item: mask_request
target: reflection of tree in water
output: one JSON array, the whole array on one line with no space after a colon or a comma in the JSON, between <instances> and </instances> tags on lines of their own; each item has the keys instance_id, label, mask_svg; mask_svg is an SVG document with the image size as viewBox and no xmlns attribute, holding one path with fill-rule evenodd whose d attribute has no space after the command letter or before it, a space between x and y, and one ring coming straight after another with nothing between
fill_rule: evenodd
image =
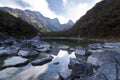
<instances>
[{"instance_id":1,"label":"reflection of tree in water","mask_svg":"<svg viewBox=\"0 0 120 80\"><path fill-rule=\"evenodd\" d=\"M67 51L60 50L60 51L57 56L53 59L53 61L48 64L48 68L45 73L41 74L43 75L38 75L40 76L36 79L41 80L57 80L58 78L58 72L63 71L63 72L68 69L68 65L70 57L71 58L75 58L75 57L74 53L70 55L69 55ZM56 65L53 63L58 62L60 63L58 64L56 64Z\"/></svg>"}]
</instances>

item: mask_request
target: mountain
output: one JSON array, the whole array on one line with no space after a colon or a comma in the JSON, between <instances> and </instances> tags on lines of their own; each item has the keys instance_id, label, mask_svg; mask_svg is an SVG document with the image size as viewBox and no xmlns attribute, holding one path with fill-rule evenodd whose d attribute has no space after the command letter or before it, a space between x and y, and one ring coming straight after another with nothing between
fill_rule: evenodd
<instances>
[{"instance_id":1,"label":"mountain","mask_svg":"<svg viewBox=\"0 0 120 80\"><path fill-rule=\"evenodd\" d=\"M69 31L66 31L67 34L74 36L84 37L93 38L120 38L120 34L119 36L120 32L120 0L102 0L102 1L98 3L91 9L82 17L81 17Z\"/></svg>"},{"instance_id":2,"label":"mountain","mask_svg":"<svg viewBox=\"0 0 120 80\"><path fill-rule=\"evenodd\" d=\"M4 36L3 37L7 36L11 36L17 38L27 38L36 36L38 33L37 29L35 28L31 25L19 18L17 18L10 14L6 12L0 10L0 36Z\"/></svg>"},{"instance_id":3,"label":"mountain","mask_svg":"<svg viewBox=\"0 0 120 80\"><path fill-rule=\"evenodd\" d=\"M58 31L63 31L64 30L64 26L61 24L60 23L58 19L57 18L53 19L52 19L45 17L40 13L36 11L25 10L15 9L10 8L6 7L1 7L0 10L2 10L8 12L13 15L13 16L18 17L25 21L26 21L30 24L34 26L36 28L41 32L45 32ZM69 29L69 25L67 28L65 25L66 29ZM71 25L70 26L71 28Z\"/></svg>"},{"instance_id":4,"label":"mountain","mask_svg":"<svg viewBox=\"0 0 120 80\"><path fill-rule=\"evenodd\" d=\"M74 23L72 20L69 20L68 23L64 24L61 25L64 27L61 27L65 30L67 30L73 27Z\"/></svg>"}]
</instances>

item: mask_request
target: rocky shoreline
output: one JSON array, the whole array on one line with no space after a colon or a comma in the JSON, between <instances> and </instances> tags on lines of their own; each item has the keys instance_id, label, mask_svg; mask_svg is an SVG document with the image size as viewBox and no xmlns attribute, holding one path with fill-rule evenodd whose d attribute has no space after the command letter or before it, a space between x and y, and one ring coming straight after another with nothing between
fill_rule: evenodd
<instances>
[{"instance_id":1,"label":"rocky shoreline","mask_svg":"<svg viewBox=\"0 0 120 80\"><path fill-rule=\"evenodd\" d=\"M70 58L69 61L70 59L68 66L69 69L68 70L60 71L58 73L59 77L58 80L119 80L120 78L120 42L102 42L104 43L99 43L89 44L87 48L83 48L82 46L78 46L75 48L73 48L67 45L58 46L59 50L70 51L74 53L77 58ZM54 59L54 57L51 52L54 48L54 46L42 41L41 40L38 36L33 38L24 40L18 40L14 38L10 38L0 41L0 61L1 65L0 64L1 71L10 67L22 67L30 64L33 66L40 66L50 62ZM52 64L54 65L58 65L61 63L58 61L56 61ZM0 76L0 79L6 80L5 79ZM112 49L116 49L117 47L118 51ZM84 57L84 59L83 59L80 57ZM1 60L1 59L3 59L5 60Z\"/></svg>"}]
</instances>

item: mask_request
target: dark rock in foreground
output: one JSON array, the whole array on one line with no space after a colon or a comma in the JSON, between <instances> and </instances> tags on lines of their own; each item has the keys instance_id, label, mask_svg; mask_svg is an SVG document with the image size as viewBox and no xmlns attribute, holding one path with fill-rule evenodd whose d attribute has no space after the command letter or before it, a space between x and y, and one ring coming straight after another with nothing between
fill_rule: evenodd
<instances>
[{"instance_id":1,"label":"dark rock in foreground","mask_svg":"<svg viewBox=\"0 0 120 80\"><path fill-rule=\"evenodd\" d=\"M71 76L72 78L71 74L72 75L70 70L66 70L68 71L60 72L59 73L59 79L57 80L71 80Z\"/></svg>"},{"instance_id":2,"label":"dark rock in foreground","mask_svg":"<svg viewBox=\"0 0 120 80\"><path fill-rule=\"evenodd\" d=\"M106 80L119 80L118 77L118 73L119 69L118 71L118 65L115 63L111 63L107 64L103 64L100 68L98 68L97 72L102 73L104 75L106 75L104 76L108 79Z\"/></svg>"},{"instance_id":3,"label":"dark rock in foreground","mask_svg":"<svg viewBox=\"0 0 120 80\"><path fill-rule=\"evenodd\" d=\"M93 74L93 66L90 64L78 59L72 58L70 59L69 68L73 69L72 70L72 75L75 79L76 78L83 76L89 76Z\"/></svg>"},{"instance_id":4,"label":"dark rock in foreground","mask_svg":"<svg viewBox=\"0 0 120 80\"><path fill-rule=\"evenodd\" d=\"M94 74L96 75L90 77L86 77L82 79L77 79L80 80L107 80L107 79L104 74L98 73Z\"/></svg>"},{"instance_id":5,"label":"dark rock in foreground","mask_svg":"<svg viewBox=\"0 0 120 80\"><path fill-rule=\"evenodd\" d=\"M35 66L38 65L42 65L47 63L51 61L52 61L53 57L51 56L49 56L44 58L38 59L37 59L31 62L31 64Z\"/></svg>"},{"instance_id":6,"label":"dark rock in foreground","mask_svg":"<svg viewBox=\"0 0 120 80\"><path fill-rule=\"evenodd\" d=\"M28 64L29 60L28 62L28 59L16 56L12 57L11 57L5 60L3 66L3 68L12 67L18 67L23 66L27 64Z\"/></svg>"}]
</instances>

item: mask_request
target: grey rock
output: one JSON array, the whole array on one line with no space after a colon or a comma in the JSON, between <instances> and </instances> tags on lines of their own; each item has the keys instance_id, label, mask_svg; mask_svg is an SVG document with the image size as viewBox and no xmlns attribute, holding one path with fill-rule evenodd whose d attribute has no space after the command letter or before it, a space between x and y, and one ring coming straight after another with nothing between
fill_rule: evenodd
<instances>
[{"instance_id":1,"label":"grey rock","mask_svg":"<svg viewBox=\"0 0 120 80\"><path fill-rule=\"evenodd\" d=\"M0 50L0 57L9 56L17 55L17 53L19 49L15 47L11 46L12 47L7 47Z\"/></svg>"},{"instance_id":2,"label":"grey rock","mask_svg":"<svg viewBox=\"0 0 120 80\"><path fill-rule=\"evenodd\" d=\"M29 50L20 50L18 53L18 55L24 57L28 58L31 57L35 57L39 56L40 53L36 52L38 51L31 50L27 51Z\"/></svg>"},{"instance_id":3,"label":"grey rock","mask_svg":"<svg viewBox=\"0 0 120 80\"><path fill-rule=\"evenodd\" d=\"M81 55L82 56L87 55L87 50L83 48L79 47L77 47L75 51L75 55Z\"/></svg>"},{"instance_id":4,"label":"grey rock","mask_svg":"<svg viewBox=\"0 0 120 80\"><path fill-rule=\"evenodd\" d=\"M120 42L116 42L110 43L111 42L107 43L104 43L103 47L106 48L119 48L120 46Z\"/></svg>"},{"instance_id":5,"label":"grey rock","mask_svg":"<svg viewBox=\"0 0 120 80\"><path fill-rule=\"evenodd\" d=\"M65 45L64 46L60 46L59 49L66 50L67 50L71 47Z\"/></svg>"},{"instance_id":6,"label":"grey rock","mask_svg":"<svg viewBox=\"0 0 120 80\"><path fill-rule=\"evenodd\" d=\"M104 63L110 63L114 62L117 63L116 59L117 58L115 57L120 55L119 53L115 51L106 50L103 52L92 53L92 55L88 57L87 61L95 66L100 66Z\"/></svg>"},{"instance_id":7,"label":"grey rock","mask_svg":"<svg viewBox=\"0 0 120 80\"><path fill-rule=\"evenodd\" d=\"M105 50L100 49L96 49L98 50L88 50L88 52L92 54L93 53L99 52L103 52Z\"/></svg>"},{"instance_id":8,"label":"grey rock","mask_svg":"<svg viewBox=\"0 0 120 80\"><path fill-rule=\"evenodd\" d=\"M44 58L38 59L37 59L31 62L31 64L35 66L38 65L42 65L47 63L51 61L52 61L53 57L51 56L49 56Z\"/></svg>"},{"instance_id":9,"label":"grey rock","mask_svg":"<svg viewBox=\"0 0 120 80\"><path fill-rule=\"evenodd\" d=\"M93 66L90 64L81 60L73 58L70 59L69 68L72 69L72 76L76 78L82 76L89 76L93 74Z\"/></svg>"},{"instance_id":10,"label":"grey rock","mask_svg":"<svg viewBox=\"0 0 120 80\"><path fill-rule=\"evenodd\" d=\"M118 80L118 68L116 63L110 63L108 64L104 64L99 68L98 68L97 72L104 74L107 79L108 80Z\"/></svg>"},{"instance_id":11,"label":"grey rock","mask_svg":"<svg viewBox=\"0 0 120 80\"><path fill-rule=\"evenodd\" d=\"M75 51L75 48L70 48L69 50L71 51Z\"/></svg>"},{"instance_id":12,"label":"grey rock","mask_svg":"<svg viewBox=\"0 0 120 80\"><path fill-rule=\"evenodd\" d=\"M98 73L94 73L96 74L90 77L86 77L82 79L78 79L81 80L107 80L107 79L104 74Z\"/></svg>"},{"instance_id":13,"label":"grey rock","mask_svg":"<svg viewBox=\"0 0 120 80\"><path fill-rule=\"evenodd\" d=\"M27 64L28 64L29 60L28 62L28 59L16 56L12 57L11 57L5 60L3 66L2 65L3 68L12 67L16 67L23 66Z\"/></svg>"},{"instance_id":14,"label":"grey rock","mask_svg":"<svg viewBox=\"0 0 120 80\"><path fill-rule=\"evenodd\" d=\"M87 46L91 49L101 49L102 47L102 45L98 43L94 43L96 44L90 44Z\"/></svg>"},{"instance_id":15,"label":"grey rock","mask_svg":"<svg viewBox=\"0 0 120 80\"><path fill-rule=\"evenodd\" d=\"M4 41L5 44L12 44L10 45L17 43L16 41L17 41L15 38L11 37L5 40Z\"/></svg>"},{"instance_id":16,"label":"grey rock","mask_svg":"<svg viewBox=\"0 0 120 80\"><path fill-rule=\"evenodd\" d=\"M59 74L59 79L57 80L71 80L71 76L72 78L71 74L72 75L70 70L65 70L67 71L62 72L64 71L61 71L57 74Z\"/></svg>"}]
</instances>

